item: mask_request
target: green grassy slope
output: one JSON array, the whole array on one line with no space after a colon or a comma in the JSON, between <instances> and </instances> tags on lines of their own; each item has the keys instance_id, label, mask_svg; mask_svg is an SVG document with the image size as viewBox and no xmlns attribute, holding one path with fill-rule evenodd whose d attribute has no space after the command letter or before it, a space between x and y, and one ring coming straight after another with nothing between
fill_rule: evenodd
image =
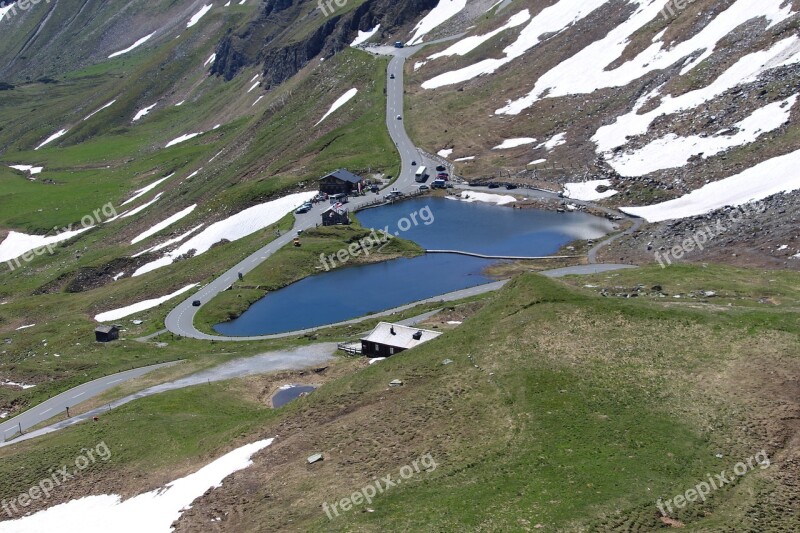
<instances>
[{"instance_id":1,"label":"green grassy slope","mask_svg":"<svg viewBox=\"0 0 800 533\"><path fill-rule=\"evenodd\" d=\"M173 172L175 176L125 209L143 204L163 192L160 201L134 217L101 224L11 273L3 263L0 275L0 334L12 340L0 365L5 377L38 386L26 391L0 389L0 408L21 408L77 382L122 368L163 359L162 353L128 344L120 358L99 357L92 341L95 314L172 292L189 283L205 283L271 239L276 227L291 228L292 217L242 240L215 247L201 257L180 262L148 275L111 282L110 275L135 269L130 256L202 223L209 224L255 204L296 190L303 181L310 190L316 177L339 166L358 172L396 173L399 160L383 124L385 61L351 49L304 72L283 86L266 94L260 89L247 93L249 77L241 77L230 82L206 77L202 66L208 51L201 46L175 64L169 61L181 46L179 39L153 54L130 59L125 65L99 67L75 74L62 84L33 85L16 93L10 105L0 105L0 123L7 117L9 128L0 131L0 145L9 146L0 159L0 228L36 233L53 233L53 227L79 226L80 218L110 201L121 212L121 203L131 192ZM189 217L136 245L129 245L135 236L194 202L199 206ZM142 326L127 324L129 337L160 330L170 303L136 317L145 320ZM81 117L67 136L36 152L29 149L40 139L75 117ZM352 86L360 88L357 96L317 127L313 127L334 100ZM46 167L34 182L5 165L32 162ZM95 288L75 294L68 287L87 273L101 281ZM167 141L197 130L206 134L165 150ZM147 116L133 125L129 120L138 109L156 102L160 104ZM118 103L83 123L82 117L119 95ZM147 78L160 61L167 65L162 77ZM15 137L25 126L24 114L29 113L28 140ZM92 87L93 103L81 102L83 89ZM120 85L119 76L144 83ZM35 327L17 332L18 326L36 323ZM185 99L186 103L178 108L173 103ZM52 116L66 117L48 123ZM138 96L128 98L128 88Z\"/></svg>"},{"instance_id":2,"label":"green grassy slope","mask_svg":"<svg viewBox=\"0 0 800 533\"><path fill-rule=\"evenodd\" d=\"M231 530L350 531L529 531L649 531L667 527L657 516L656 499L677 496L706 477L766 449L773 462L771 468L754 470L702 502L693 503L671 515L693 531L786 531L798 527L796 515L784 511L790 504L797 464L785 460L791 452L791 422L774 418L774 409L791 410L800 407L785 380L799 371L797 296L792 290L766 289L771 274L720 268L708 278L695 267L704 289L779 296L787 307L775 308L749 300L722 312L716 304L697 302L675 305L644 299L603 298L590 290L527 274L515 280L462 326L421 347L332 382L280 412L268 413L241 394L241 382L165 394L108 414L100 425L86 424L62 432L29 448L4 450L2 496L14 495L41 470L79 444L103 440L121 453L86 482L98 482L132 470L151 458L160 470L144 478L159 481L166 472L186 472L185 457L216 456L228 449L221 437L237 434L241 443L279 434L278 440L246 470L194 505L187 527L200 527L220 507L229 510L222 525ZM368 503L329 521L321 508L387 475L429 453L438 466L433 472L416 474ZM623 275L647 285L671 283L658 268ZM209 398L234 415L219 418L208 411ZM313 452L325 452L326 461L310 467L304 459ZM155 441L172 442L181 453L168 455ZM15 465L25 465L26 479L10 475ZM403 387L387 388L389 380L403 379ZM202 430L206 438L193 446L196 430ZM745 272L753 282L739 280Z\"/></svg>"}]
</instances>

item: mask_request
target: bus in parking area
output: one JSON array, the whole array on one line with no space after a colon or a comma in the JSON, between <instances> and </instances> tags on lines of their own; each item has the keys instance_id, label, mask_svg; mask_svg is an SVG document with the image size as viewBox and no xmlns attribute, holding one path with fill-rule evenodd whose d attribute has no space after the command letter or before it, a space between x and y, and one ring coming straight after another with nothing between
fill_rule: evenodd
<instances>
[{"instance_id":1,"label":"bus in parking area","mask_svg":"<svg viewBox=\"0 0 800 533\"><path fill-rule=\"evenodd\" d=\"M427 170L425 166L420 166L416 172L415 177L416 182L420 182L421 183L425 181L429 176L427 173Z\"/></svg>"}]
</instances>

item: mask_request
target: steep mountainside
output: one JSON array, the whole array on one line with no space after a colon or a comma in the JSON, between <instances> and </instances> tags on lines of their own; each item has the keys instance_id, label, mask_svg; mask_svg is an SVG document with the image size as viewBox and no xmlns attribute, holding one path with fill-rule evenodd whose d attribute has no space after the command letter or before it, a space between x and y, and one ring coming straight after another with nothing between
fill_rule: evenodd
<instances>
[{"instance_id":1,"label":"steep mountainside","mask_svg":"<svg viewBox=\"0 0 800 533\"><path fill-rule=\"evenodd\" d=\"M800 83L800 2L779 0L695 1L680 9L666 0L560 1L507 2L479 18L465 38L423 50L408 67L411 77L409 107L413 135L429 152L441 151L458 164L459 172L470 178L517 176L520 183L532 183L558 191L564 183L599 180L582 199L601 199L652 222L703 215L714 210L781 193L773 205L785 216L772 217L765 233L752 216L724 242L749 249L746 260L791 267L800 266L791 256L800 252L800 243L791 229L796 223L796 193L782 194L799 188L800 136L798 90ZM669 232L657 243L648 232L636 238L636 246L625 240L607 255L615 260L653 261L653 249L671 249L670 240L683 241L682 234ZM722 238L709 244L720 258ZM605 195L593 191L598 184L612 190ZM711 257L701 252L695 259Z\"/></svg>"}]
</instances>

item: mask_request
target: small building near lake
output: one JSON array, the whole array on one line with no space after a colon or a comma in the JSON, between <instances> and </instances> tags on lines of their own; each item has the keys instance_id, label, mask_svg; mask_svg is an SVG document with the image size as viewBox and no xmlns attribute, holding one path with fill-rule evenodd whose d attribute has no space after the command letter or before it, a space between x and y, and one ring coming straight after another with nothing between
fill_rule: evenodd
<instances>
[{"instance_id":1,"label":"small building near lake","mask_svg":"<svg viewBox=\"0 0 800 533\"><path fill-rule=\"evenodd\" d=\"M119 327L115 325L100 325L95 328L95 334L97 342L110 342L119 338Z\"/></svg>"},{"instance_id":2,"label":"small building near lake","mask_svg":"<svg viewBox=\"0 0 800 533\"><path fill-rule=\"evenodd\" d=\"M350 224L349 214L347 210L332 206L321 214L323 226L346 225Z\"/></svg>"},{"instance_id":3,"label":"small building near lake","mask_svg":"<svg viewBox=\"0 0 800 533\"><path fill-rule=\"evenodd\" d=\"M331 195L343 193L348 195L355 191L359 191L359 185L363 185L364 179L344 169L339 169L326 175L319 179L319 192Z\"/></svg>"},{"instance_id":4,"label":"small building near lake","mask_svg":"<svg viewBox=\"0 0 800 533\"><path fill-rule=\"evenodd\" d=\"M421 344L440 336L442 333L418 328L384 322L380 322L368 336L361 339L362 355L373 357L388 357L405 350L413 348Z\"/></svg>"}]
</instances>

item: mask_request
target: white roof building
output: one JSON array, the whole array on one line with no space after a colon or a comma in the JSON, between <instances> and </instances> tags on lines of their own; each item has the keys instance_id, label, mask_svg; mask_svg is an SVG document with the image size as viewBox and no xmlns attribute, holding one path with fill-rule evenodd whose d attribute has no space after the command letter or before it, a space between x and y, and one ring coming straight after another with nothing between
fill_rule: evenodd
<instances>
[{"instance_id":1,"label":"white roof building","mask_svg":"<svg viewBox=\"0 0 800 533\"><path fill-rule=\"evenodd\" d=\"M362 339L362 353L366 355L373 355L384 356L415 347L439 336L442 333L418 328L384 322L380 322L368 336Z\"/></svg>"}]
</instances>

